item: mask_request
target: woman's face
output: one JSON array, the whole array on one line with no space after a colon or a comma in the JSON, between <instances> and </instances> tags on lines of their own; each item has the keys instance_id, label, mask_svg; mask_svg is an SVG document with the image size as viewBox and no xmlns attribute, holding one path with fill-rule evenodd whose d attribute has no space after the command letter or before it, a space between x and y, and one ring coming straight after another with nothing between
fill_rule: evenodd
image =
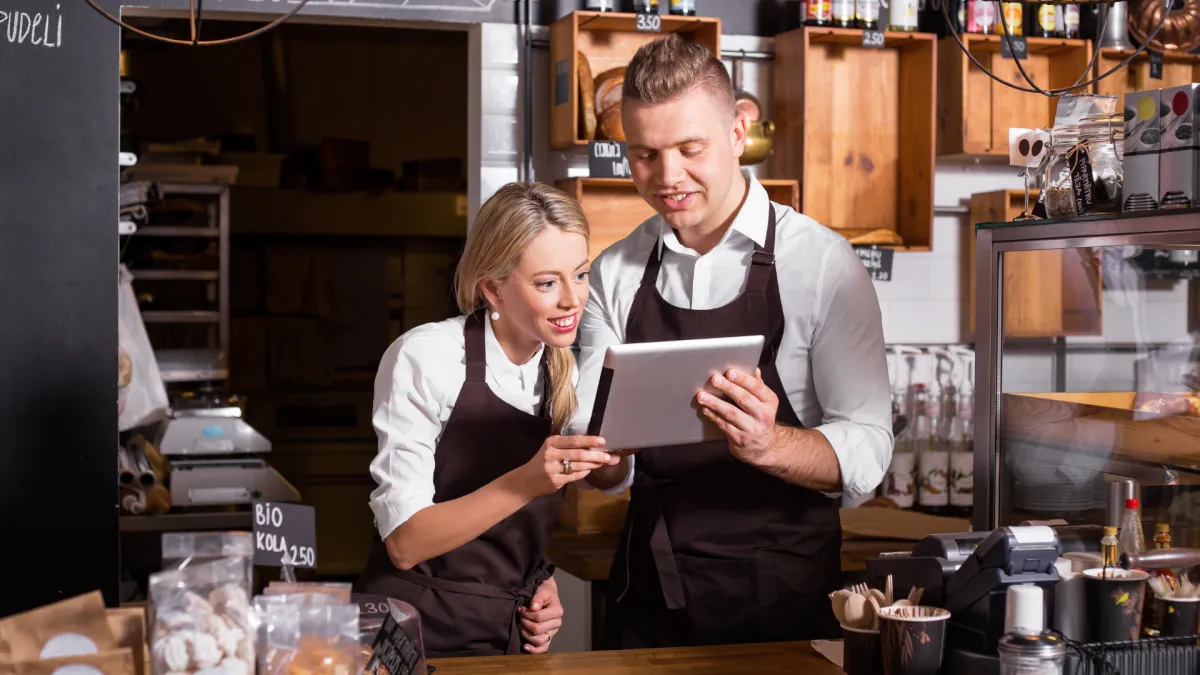
<instances>
[{"instance_id":1,"label":"woman's face","mask_svg":"<svg viewBox=\"0 0 1200 675\"><path fill-rule=\"evenodd\" d=\"M569 347L574 343L582 310L588 298L588 241L583 235L562 230L556 227L548 227L534 239L509 277L501 283L485 282L484 288L493 308L500 313L498 334L539 342L555 347Z\"/></svg>"}]
</instances>

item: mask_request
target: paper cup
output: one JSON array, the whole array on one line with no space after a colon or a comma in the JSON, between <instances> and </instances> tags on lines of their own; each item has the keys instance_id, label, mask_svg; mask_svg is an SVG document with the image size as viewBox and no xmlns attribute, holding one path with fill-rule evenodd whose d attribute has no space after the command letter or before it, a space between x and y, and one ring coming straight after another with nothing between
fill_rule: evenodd
<instances>
[{"instance_id":1,"label":"paper cup","mask_svg":"<svg viewBox=\"0 0 1200 675\"><path fill-rule=\"evenodd\" d=\"M1156 598L1158 618L1161 626L1161 637L1182 637L1194 635L1200 632L1200 598Z\"/></svg>"},{"instance_id":2,"label":"paper cup","mask_svg":"<svg viewBox=\"0 0 1200 675\"><path fill-rule=\"evenodd\" d=\"M1140 570L1125 571L1111 568L1104 570L1098 568L1084 571L1087 622L1090 630L1089 642L1131 641L1139 639L1148 574Z\"/></svg>"},{"instance_id":3,"label":"paper cup","mask_svg":"<svg viewBox=\"0 0 1200 675\"><path fill-rule=\"evenodd\" d=\"M942 665L947 621L951 613L941 608L924 606L892 607L881 608L878 615L882 647L883 671L885 675L939 675Z\"/></svg>"},{"instance_id":4,"label":"paper cup","mask_svg":"<svg viewBox=\"0 0 1200 675\"><path fill-rule=\"evenodd\" d=\"M880 632L849 627L842 624L844 653L843 662L843 672L849 675L881 675L883 671Z\"/></svg>"}]
</instances>

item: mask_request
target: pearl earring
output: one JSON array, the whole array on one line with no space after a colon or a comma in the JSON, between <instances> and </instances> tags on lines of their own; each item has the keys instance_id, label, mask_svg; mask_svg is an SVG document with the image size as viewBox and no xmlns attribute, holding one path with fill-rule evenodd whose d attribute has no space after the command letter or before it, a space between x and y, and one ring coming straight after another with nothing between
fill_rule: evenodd
<instances>
[{"instance_id":1,"label":"pearl earring","mask_svg":"<svg viewBox=\"0 0 1200 675\"><path fill-rule=\"evenodd\" d=\"M500 315L497 311L493 311L490 316L491 320L495 321L499 319Z\"/></svg>"}]
</instances>

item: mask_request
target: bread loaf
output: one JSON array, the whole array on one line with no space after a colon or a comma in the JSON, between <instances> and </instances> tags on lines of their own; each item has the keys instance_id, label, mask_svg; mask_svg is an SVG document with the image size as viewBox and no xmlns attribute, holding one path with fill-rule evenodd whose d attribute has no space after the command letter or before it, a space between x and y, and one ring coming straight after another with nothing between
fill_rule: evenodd
<instances>
[{"instance_id":1,"label":"bread loaf","mask_svg":"<svg viewBox=\"0 0 1200 675\"><path fill-rule=\"evenodd\" d=\"M617 67L604 72L595 79L595 111L598 118L611 108L619 105L622 97L623 82L626 69L622 67Z\"/></svg>"},{"instance_id":2,"label":"bread loaf","mask_svg":"<svg viewBox=\"0 0 1200 675\"><path fill-rule=\"evenodd\" d=\"M596 127L596 114L594 97L595 93L595 87L589 62L586 56L581 52L577 52L578 66L578 85L580 101L579 114L579 132L582 139L591 141L595 139Z\"/></svg>"},{"instance_id":3,"label":"bread loaf","mask_svg":"<svg viewBox=\"0 0 1200 675\"><path fill-rule=\"evenodd\" d=\"M621 105L619 104L609 108L599 116L598 124L601 137L608 140L623 142L626 140L623 128L621 114Z\"/></svg>"}]
</instances>

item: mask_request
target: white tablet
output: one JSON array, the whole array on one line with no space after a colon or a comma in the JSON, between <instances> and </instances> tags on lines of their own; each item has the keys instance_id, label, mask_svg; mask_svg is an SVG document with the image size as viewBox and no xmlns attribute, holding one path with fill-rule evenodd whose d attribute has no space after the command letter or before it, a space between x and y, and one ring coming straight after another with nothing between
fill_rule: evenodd
<instances>
[{"instance_id":1,"label":"white tablet","mask_svg":"<svg viewBox=\"0 0 1200 675\"><path fill-rule=\"evenodd\" d=\"M711 376L736 368L744 372L755 373L765 341L761 335L736 337L670 341L613 345L607 351L600 378L588 433L606 438L606 450L615 452L724 439L723 433L705 417L695 399L701 388L724 398L711 384Z\"/></svg>"}]
</instances>

